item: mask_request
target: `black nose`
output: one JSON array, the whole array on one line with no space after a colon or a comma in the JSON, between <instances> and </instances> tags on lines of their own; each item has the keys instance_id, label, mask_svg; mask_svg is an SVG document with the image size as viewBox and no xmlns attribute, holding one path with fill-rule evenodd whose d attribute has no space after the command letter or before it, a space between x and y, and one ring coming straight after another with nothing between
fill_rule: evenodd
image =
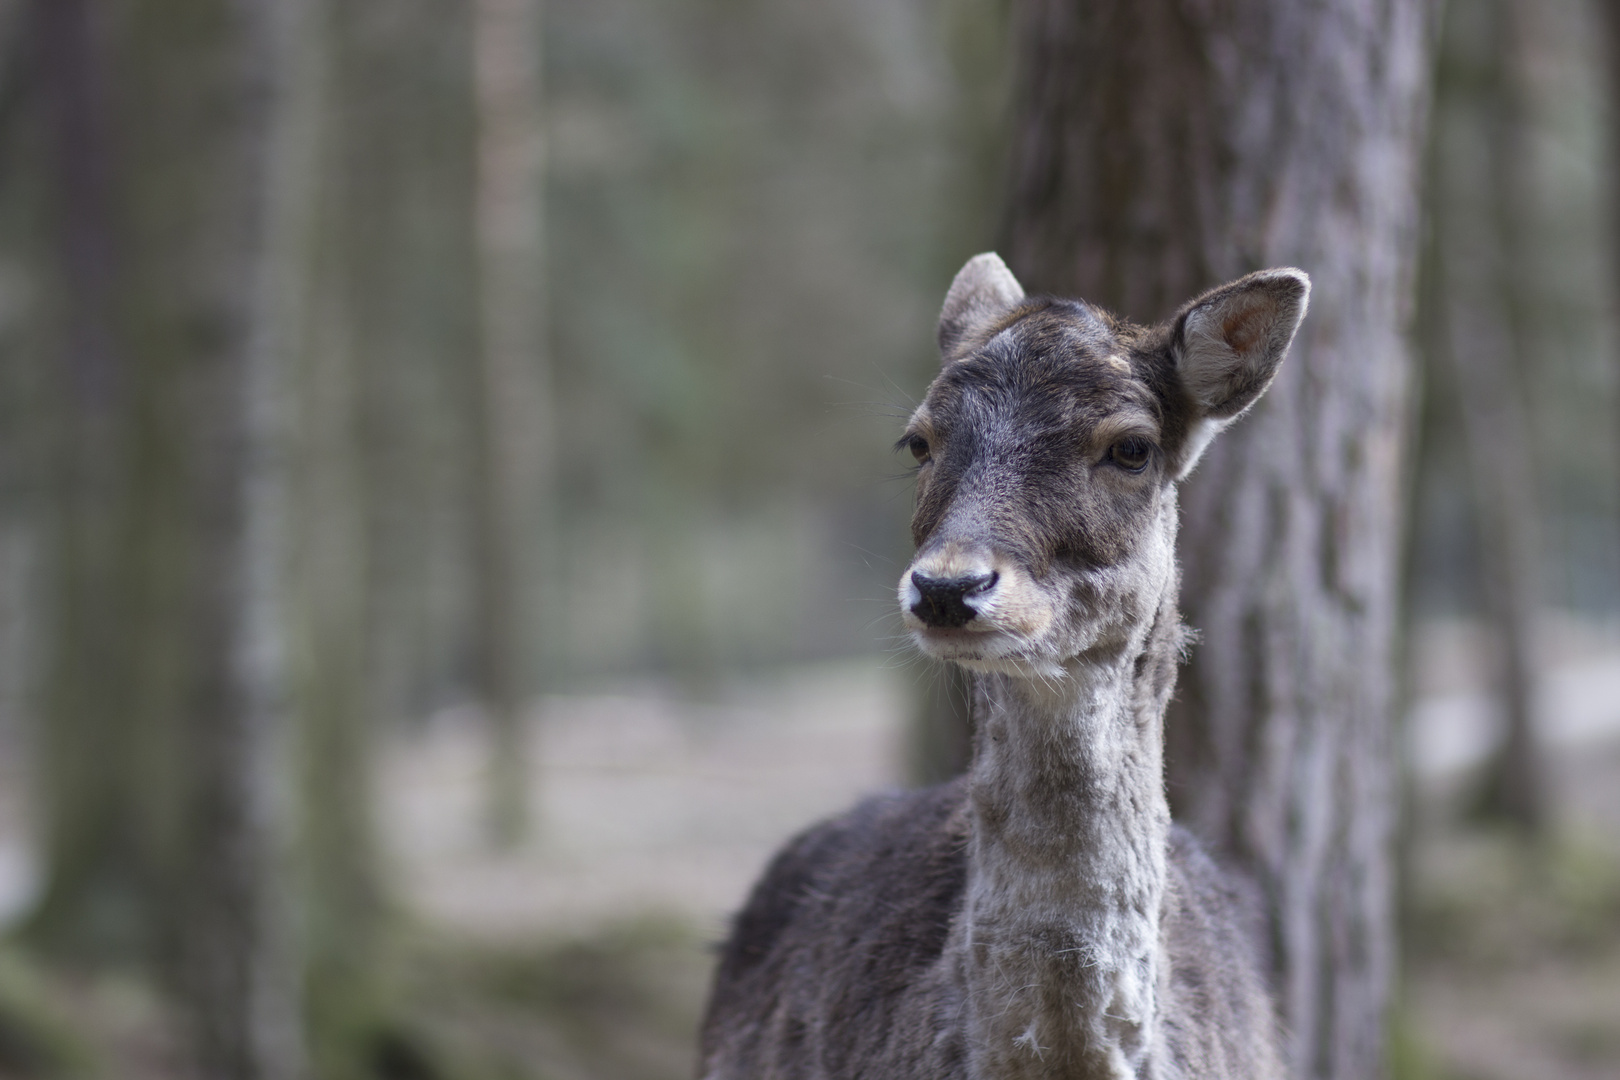
<instances>
[{"instance_id":1,"label":"black nose","mask_svg":"<svg viewBox=\"0 0 1620 1080\"><path fill-rule=\"evenodd\" d=\"M951 578L933 578L915 571L911 575L911 581L920 594L920 599L912 605L911 611L928 626L950 628L960 627L975 617L976 611L965 602L965 597L984 593L994 586L999 576L994 572Z\"/></svg>"}]
</instances>

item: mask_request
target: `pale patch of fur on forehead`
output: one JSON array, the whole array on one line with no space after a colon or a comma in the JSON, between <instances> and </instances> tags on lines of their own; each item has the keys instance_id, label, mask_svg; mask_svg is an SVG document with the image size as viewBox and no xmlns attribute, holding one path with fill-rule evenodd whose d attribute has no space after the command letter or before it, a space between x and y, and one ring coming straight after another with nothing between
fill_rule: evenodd
<instances>
[{"instance_id":1,"label":"pale patch of fur on forehead","mask_svg":"<svg viewBox=\"0 0 1620 1080\"><path fill-rule=\"evenodd\" d=\"M1117 355L1124 351L1114 332L1122 326L1106 313L1083 301L1034 296L1006 309L997 317L981 323L973 333L965 335L951 353L945 367L981 353L1017 351L1035 336L1061 326L1070 347L1090 349L1104 355ZM1050 318L1037 318L1045 313Z\"/></svg>"},{"instance_id":2,"label":"pale patch of fur on forehead","mask_svg":"<svg viewBox=\"0 0 1620 1080\"><path fill-rule=\"evenodd\" d=\"M1048 300L1041 308L1029 312L1006 328L998 337L1017 332L1016 343L1020 345L1041 343L1042 338L1059 338L1071 356L1093 354L1100 358L1118 353L1119 347L1113 327L1103 314L1085 302L1072 300Z\"/></svg>"},{"instance_id":3,"label":"pale patch of fur on forehead","mask_svg":"<svg viewBox=\"0 0 1620 1080\"><path fill-rule=\"evenodd\" d=\"M1096 379L1118 386L1135 381L1136 372L1128 358L1137 335L1136 329L1083 302L1041 297L1008 312L1000 322L987 328L983 342L944 368L939 378L947 383L968 372L1007 379L1009 387L1029 386L1047 382L1063 383L1076 376L1087 378L1087 390L1097 389Z\"/></svg>"},{"instance_id":4,"label":"pale patch of fur on forehead","mask_svg":"<svg viewBox=\"0 0 1620 1080\"><path fill-rule=\"evenodd\" d=\"M1147 367L1136 367L1140 330L1082 302L1039 299L1008 315L1004 326L976 351L943 369L913 417L910 430L927 432L931 440L939 423L952 430L965 421L980 443L1021 442L1032 436L1044 439L1064 429L1084 438L1099 454L1117 440L1136 435L1156 442L1165 436L1165 405Z\"/></svg>"},{"instance_id":5,"label":"pale patch of fur on forehead","mask_svg":"<svg viewBox=\"0 0 1620 1080\"><path fill-rule=\"evenodd\" d=\"M952 365L986 349L991 343L1031 315L1044 310L1054 302L1048 297L1032 297L1006 308L962 333L944 359L943 367L947 369Z\"/></svg>"}]
</instances>

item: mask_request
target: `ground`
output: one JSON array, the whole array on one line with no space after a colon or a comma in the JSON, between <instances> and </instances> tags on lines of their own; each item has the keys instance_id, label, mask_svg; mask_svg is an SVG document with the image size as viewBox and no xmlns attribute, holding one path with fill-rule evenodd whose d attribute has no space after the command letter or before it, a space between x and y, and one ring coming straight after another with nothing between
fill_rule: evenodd
<instances>
[{"instance_id":1,"label":"ground","mask_svg":"<svg viewBox=\"0 0 1620 1080\"><path fill-rule=\"evenodd\" d=\"M1415 792L1406 835L1404 978L1399 1009L1400 1080L1595 1080L1620 1076L1620 655L1614 627L1556 618L1541 628L1543 653L1559 660L1545 666L1538 715L1547 757L1544 777L1554 814L1544 837L1530 838L1473 816L1476 766L1490 744L1489 706L1479 691L1489 667L1476 632L1465 625L1429 625L1417 640L1418 700L1408 723Z\"/></svg>"}]
</instances>

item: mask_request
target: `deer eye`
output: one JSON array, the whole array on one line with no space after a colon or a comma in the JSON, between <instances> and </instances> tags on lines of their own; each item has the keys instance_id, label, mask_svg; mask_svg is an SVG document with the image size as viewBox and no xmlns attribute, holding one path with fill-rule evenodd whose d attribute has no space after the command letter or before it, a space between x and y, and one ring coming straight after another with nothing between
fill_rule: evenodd
<instances>
[{"instance_id":1,"label":"deer eye","mask_svg":"<svg viewBox=\"0 0 1620 1080\"><path fill-rule=\"evenodd\" d=\"M919 435L912 435L905 441L905 446L912 454L919 464L926 463L930 457L930 448L927 440Z\"/></svg>"},{"instance_id":2,"label":"deer eye","mask_svg":"<svg viewBox=\"0 0 1620 1080\"><path fill-rule=\"evenodd\" d=\"M1149 441L1140 437L1128 437L1114 444L1110 449L1109 458L1112 462L1129 472L1140 473L1145 469L1151 458L1153 446Z\"/></svg>"}]
</instances>

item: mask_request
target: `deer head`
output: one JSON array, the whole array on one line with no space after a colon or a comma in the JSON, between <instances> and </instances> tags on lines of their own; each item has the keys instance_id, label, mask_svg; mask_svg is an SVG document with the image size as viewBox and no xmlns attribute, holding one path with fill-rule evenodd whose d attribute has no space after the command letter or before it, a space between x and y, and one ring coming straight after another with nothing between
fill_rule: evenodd
<instances>
[{"instance_id":1,"label":"deer head","mask_svg":"<svg viewBox=\"0 0 1620 1080\"><path fill-rule=\"evenodd\" d=\"M1213 436L1247 410L1268 387L1306 310L1310 280L1296 268L1256 272L1191 300L1167 323L1145 329L1080 301L1029 297L998 256L984 253L968 261L950 286L937 331L943 365L898 443L918 461L916 504L911 527L918 552L899 583L903 622L924 653L978 670L1047 675L1093 650L1125 646L1145 630L1175 581L1176 483L1190 472Z\"/></svg>"}]
</instances>

